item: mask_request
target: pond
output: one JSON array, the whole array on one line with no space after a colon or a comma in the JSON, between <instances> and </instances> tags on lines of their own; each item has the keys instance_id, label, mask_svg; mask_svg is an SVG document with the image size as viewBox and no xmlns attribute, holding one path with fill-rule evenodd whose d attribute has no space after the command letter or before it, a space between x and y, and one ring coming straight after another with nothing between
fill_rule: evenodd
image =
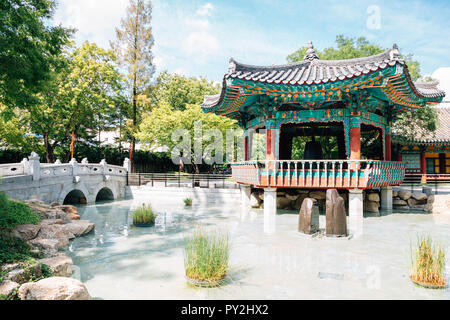
<instances>
[{"instance_id":1,"label":"pond","mask_svg":"<svg viewBox=\"0 0 450 320\"><path fill-rule=\"evenodd\" d=\"M363 235L355 239L343 240L307 237L297 232L298 214L282 210L273 221L264 220L263 210L241 211L241 204L212 204L204 205L194 204L194 208L185 208L182 200L171 203L151 203L159 215L154 228L132 228L132 210L142 204L127 200L79 207L80 216L95 223L95 231L88 235L74 240L68 250L68 254L73 260L75 267L74 277L82 281L95 299L319 299L450 299L450 290L429 290L414 286L409 279L411 243L415 243L417 235L431 235L448 249L450 245L450 216L438 216L397 212L364 219ZM187 284L184 275L183 253L184 237L199 224L204 226L229 231L232 245L230 260L231 269L226 284L219 288L208 289L194 288ZM325 216L320 216L321 229L325 227ZM447 250L447 267L449 262L450 251Z\"/></svg>"}]
</instances>

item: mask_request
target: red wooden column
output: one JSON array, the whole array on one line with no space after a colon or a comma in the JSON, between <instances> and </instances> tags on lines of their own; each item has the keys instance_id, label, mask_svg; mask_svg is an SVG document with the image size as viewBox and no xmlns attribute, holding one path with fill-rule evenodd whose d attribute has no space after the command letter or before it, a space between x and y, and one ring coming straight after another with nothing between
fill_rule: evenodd
<instances>
[{"instance_id":1,"label":"red wooden column","mask_svg":"<svg viewBox=\"0 0 450 320\"><path fill-rule=\"evenodd\" d=\"M421 175L422 173L421 179L421 183L427 183L426 163L426 159L425 152L427 151L423 150L422 149L420 156L420 161Z\"/></svg>"},{"instance_id":2,"label":"red wooden column","mask_svg":"<svg viewBox=\"0 0 450 320\"><path fill-rule=\"evenodd\" d=\"M385 135L385 159L386 161L390 161L392 160L391 143L391 135L390 133Z\"/></svg>"},{"instance_id":3,"label":"red wooden column","mask_svg":"<svg viewBox=\"0 0 450 320\"><path fill-rule=\"evenodd\" d=\"M359 118L351 119L350 136L350 160L361 160L361 127ZM350 168L351 171L355 171L357 177L359 169L359 166L354 163L351 163ZM348 178L349 186L357 187L357 183L358 179L352 179L350 177Z\"/></svg>"},{"instance_id":4,"label":"red wooden column","mask_svg":"<svg viewBox=\"0 0 450 320\"><path fill-rule=\"evenodd\" d=\"M276 137L275 130L271 129L267 129L269 130L266 130L266 160L275 160L275 139Z\"/></svg>"},{"instance_id":5,"label":"red wooden column","mask_svg":"<svg viewBox=\"0 0 450 320\"><path fill-rule=\"evenodd\" d=\"M245 135L244 138L244 161L248 161L249 159L249 139L248 135Z\"/></svg>"},{"instance_id":6,"label":"red wooden column","mask_svg":"<svg viewBox=\"0 0 450 320\"><path fill-rule=\"evenodd\" d=\"M361 128L359 127L353 127L353 125L350 129L350 160L360 160L361 158Z\"/></svg>"}]
</instances>

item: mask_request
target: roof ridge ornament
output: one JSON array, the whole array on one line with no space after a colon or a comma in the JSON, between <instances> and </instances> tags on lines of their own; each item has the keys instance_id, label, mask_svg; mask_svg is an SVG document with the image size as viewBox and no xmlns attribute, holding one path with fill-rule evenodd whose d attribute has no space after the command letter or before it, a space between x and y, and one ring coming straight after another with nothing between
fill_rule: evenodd
<instances>
[{"instance_id":1,"label":"roof ridge ornament","mask_svg":"<svg viewBox=\"0 0 450 320\"><path fill-rule=\"evenodd\" d=\"M233 58L230 58L229 65L228 74L232 74L236 72L236 63Z\"/></svg>"},{"instance_id":2,"label":"roof ridge ornament","mask_svg":"<svg viewBox=\"0 0 450 320\"><path fill-rule=\"evenodd\" d=\"M319 58L315 51L312 41L310 40L308 43L308 48L305 55L304 60L310 60L308 61L318 60Z\"/></svg>"},{"instance_id":3,"label":"roof ridge ornament","mask_svg":"<svg viewBox=\"0 0 450 320\"><path fill-rule=\"evenodd\" d=\"M393 47L390 52L390 59L393 60L401 60L400 58L400 54L399 49L397 44L394 44Z\"/></svg>"}]
</instances>

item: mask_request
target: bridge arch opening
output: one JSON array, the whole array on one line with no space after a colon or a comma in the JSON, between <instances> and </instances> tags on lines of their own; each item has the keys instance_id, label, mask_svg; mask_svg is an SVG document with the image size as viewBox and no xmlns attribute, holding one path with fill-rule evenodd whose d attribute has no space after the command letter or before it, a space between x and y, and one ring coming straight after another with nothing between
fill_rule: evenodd
<instances>
[{"instance_id":1,"label":"bridge arch opening","mask_svg":"<svg viewBox=\"0 0 450 320\"><path fill-rule=\"evenodd\" d=\"M87 204L87 200L86 197L82 191L75 189L68 193L64 200L63 204L65 205L68 204Z\"/></svg>"},{"instance_id":2,"label":"bridge arch opening","mask_svg":"<svg viewBox=\"0 0 450 320\"><path fill-rule=\"evenodd\" d=\"M104 187L98 193L96 197L96 202L103 201L109 201L114 200L114 195L110 188Z\"/></svg>"}]
</instances>

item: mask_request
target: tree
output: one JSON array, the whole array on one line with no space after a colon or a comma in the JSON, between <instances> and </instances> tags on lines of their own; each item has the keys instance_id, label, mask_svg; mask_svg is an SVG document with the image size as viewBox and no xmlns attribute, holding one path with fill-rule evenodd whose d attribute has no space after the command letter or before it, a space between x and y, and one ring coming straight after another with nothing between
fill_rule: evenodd
<instances>
[{"instance_id":1,"label":"tree","mask_svg":"<svg viewBox=\"0 0 450 320\"><path fill-rule=\"evenodd\" d=\"M40 103L29 108L30 116L30 127L32 132L41 134L43 136L47 162L53 162L55 158L55 148L59 148L59 154L65 156L66 161L70 160L71 155L67 148L72 141L72 136L87 142L93 140L97 133L109 125L109 121L116 116L117 104L121 100L123 77L118 70L113 52L102 49L93 43L85 42L82 46L60 57L59 63L55 65L52 81L49 81L44 91L38 95Z\"/></svg>"},{"instance_id":2,"label":"tree","mask_svg":"<svg viewBox=\"0 0 450 320\"><path fill-rule=\"evenodd\" d=\"M218 94L220 86L203 78L189 78L176 74L171 74L167 72L163 72L158 77L155 85L151 88L152 98L151 107L157 106L162 100L166 101L173 110L185 110L187 105L192 104L200 105L203 101L204 96Z\"/></svg>"},{"instance_id":3,"label":"tree","mask_svg":"<svg viewBox=\"0 0 450 320\"><path fill-rule=\"evenodd\" d=\"M383 48L377 44L372 44L364 37L354 38L346 37L342 35L337 35L336 40L337 48L330 47L325 49L322 51L315 49L316 53L321 60L339 60L366 57L382 53L388 49ZM415 81L420 78L420 66L419 62L413 60L413 55L410 54L400 56L406 61L412 79ZM291 63L303 61L308 47L302 47L287 57L287 61Z\"/></svg>"},{"instance_id":4,"label":"tree","mask_svg":"<svg viewBox=\"0 0 450 320\"><path fill-rule=\"evenodd\" d=\"M40 92L49 78L53 61L61 52L73 31L60 26L52 27L45 22L52 17L56 2L52 0L1 0L0 6L0 101L6 107L2 113L13 117L13 108L17 107L24 108L38 102L34 94Z\"/></svg>"},{"instance_id":5,"label":"tree","mask_svg":"<svg viewBox=\"0 0 450 320\"><path fill-rule=\"evenodd\" d=\"M171 152L180 142L172 140L172 133L176 130L186 130L194 141L189 141L190 154L183 156L193 160L195 157L195 150L194 145L197 138L194 131L195 127L195 122L200 121L202 128L202 134L211 129L218 129L225 138L227 129L238 129L236 122L230 119L209 113L204 113L199 105L187 105L185 110L173 110L167 102L163 101L160 106L156 108L150 113L145 116L140 126L140 130L138 136L141 141L149 143L149 148L157 146L168 146ZM204 151L208 145L212 143L210 139L202 139L202 151ZM196 173L200 173L198 163L193 162ZM225 147L225 140L224 138L222 147ZM207 155L202 152L203 159Z\"/></svg>"},{"instance_id":6,"label":"tree","mask_svg":"<svg viewBox=\"0 0 450 320\"><path fill-rule=\"evenodd\" d=\"M131 90L132 107L131 118L131 134L130 153L131 171L134 172L134 159L136 140L135 135L139 121L139 104L139 100L144 93L149 84L154 72L152 49L154 42L152 34L151 21L151 2L143 0L131 0L127 12L126 18L121 20L121 29L117 28L116 33L117 39L115 43L111 43L112 46L123 65L127 66L128 70L128 79Z\"/></svg>"}]
</instances>

